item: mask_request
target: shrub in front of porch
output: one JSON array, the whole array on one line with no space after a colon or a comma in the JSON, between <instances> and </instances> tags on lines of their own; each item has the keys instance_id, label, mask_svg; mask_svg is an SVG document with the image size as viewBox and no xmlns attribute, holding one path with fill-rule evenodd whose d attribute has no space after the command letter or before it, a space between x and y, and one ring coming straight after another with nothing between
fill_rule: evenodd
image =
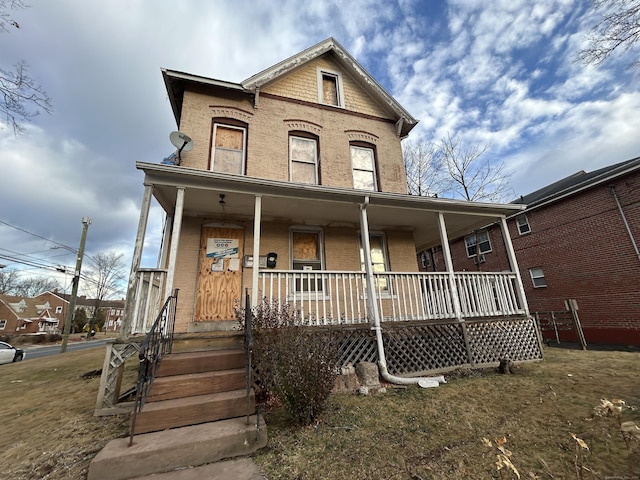
<instances>
[{"instance_id":1,"label":"shrub in front of porch","mask_svg":"<svg viewBox=\"0 0 640 480\"><path fill-rule=\"evenodd\" d=\"M339 369L339 351L337 342L330 330L307 326L299 311L289 304L281 304L275 300L265 299L253 311L253 354L256 383L262 391L258 393L258 397L268 398L275 397L283 406L289 420L296 425L307 425L312 423L321 413L334 386ZM238 311L238 315L244 324L244 312Z\"/></svg>"}]
</instances>

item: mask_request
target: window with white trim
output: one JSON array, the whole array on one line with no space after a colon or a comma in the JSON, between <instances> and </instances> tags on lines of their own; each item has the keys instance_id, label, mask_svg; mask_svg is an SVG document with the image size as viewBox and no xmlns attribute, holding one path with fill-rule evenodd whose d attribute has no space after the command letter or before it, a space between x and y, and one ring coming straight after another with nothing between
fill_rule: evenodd
<instances>
[{"instance_id":1,"label":"window with white trim","mask_svg":"<svg viewBox=\"0 0 640 480\"><path fill-rule=\"evenodd\" d=\"M372 269L373 273L383 273L389 271L389 260L385 234L381 232L370 232L369 237L371 256ZM387 279L382 277L376 277L377 282L376 286L381 290L387 291L388 289ZM361 244L360 249L360 254L361 270L365 271L364 249ZM362 244L361 236L359 236L360 240Z\"/></svg>"},{"instance_id":2,"label":"window with white trim","mask_svg":"<svg viewBox=\"0 0 640 480\"><path fill-rule=\"evenodd\" d=\"M6 327L7 320L0 320L0 330L4 330Z\"/></svg>"},{"instance_id":3,"label":"window with white trim","mask_svg":"<svg viewBox=\"0 0 640 480\"><path fill-rule=\"evenodd\" d=\"M245 171L246 143L246 128L237 126L218 123L213 124L211 170L217 172L243 175Z\"/></svg>"},{"instance_id":4,"label":"window with white trim","mask_svg":"<svg viewBox=\"0 0 640 480\"><path fill-rule=\"evenodd\" d=\"M297 276L295 282L295 288L296 292L315 292L323 290L323 283L321 279L314 276L311 272L324 269L323 242L323 238L322 231L318 229L296 228L290 229L291 259L291 266L292 270L299 270L307 273Z\"/></svg>"},{"instance_id":5,"label":"window with white trim","mask_svg":"<svg viewBox=\"0 0 640 480\"><path fill-rule=\"evenodd\" d=\"M377 184L375 162L375 152L373 148L356 145L351 145L350 148L352 165L353 181L353 186L355 189L377 191Z\"/></svg>"},{"instance_id":6,"label":"window with white trim","mask_svg":"<svg viewBox=\"0 0 640 480\"><path fill-rule=\"evenodd\" d=\"M57 314L62 313L63 309L63 307L61 306L56 306L55 313Z\"/></svg>"},{"instance_id":7,"label":"window with white trim","mask_svg":"<svg viewBox=\"0 0 640 480\"><path fill-rule=\"evenodd\" d=\"M516 223L518 230L519 234L522 235L531 232L531 228L526 215L523 214L516 217Z\"/></svg>"},{"instance_id":8,"label":"window with white trim","mask_svg":"<svg viewBox=\"0 0 640 480\"><path fill-rule=\"evenodd\" d=\"M476 232L465 237L465 244L468 258L473 257L479 254L483 254L489 252L492 250L489 238L488 231L485 229Z\"/></svg>"},{"instance_id":9,"label":"window with white trim","mask_svg":"<svg viewBox=\"0 0 640 480\"><path fill-rule=\"evenodd\" d=\"M325 105L329 105L339 107L344 107L344 100L342 82L342 77L341 73L333 71L318 69L317 71L318 87L318 102Z\"/></svg>"},{"instance_id":10,"label":"window with white trim","mask_svg":"<svg viewBox=\"0 0 640 480\"><path fill-rule=\"evenodd\" d=\"M534 268L528 269L533 283L534 288L546 287L547 285L546 279L542 268L536 267L538 268Z\"/></svg>"},{"instance_id":11,"label":"window with white trim","mask_svg":"<svg viewBox=\"0 0 640 480\"><path fill-rule=\"evenodd\" d=\"M318 184L318 156L317 139L291 135L289 138L290 178L291 182L310 184Z\"/></svg>"}]
</instances>

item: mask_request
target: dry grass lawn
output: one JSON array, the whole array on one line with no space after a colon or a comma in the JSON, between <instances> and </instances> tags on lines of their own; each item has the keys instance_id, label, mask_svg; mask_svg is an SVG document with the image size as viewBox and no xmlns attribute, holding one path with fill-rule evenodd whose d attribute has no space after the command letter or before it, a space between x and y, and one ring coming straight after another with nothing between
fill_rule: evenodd
<instances>
[{"instance_id":1,"label":"dry grass lawn","mask_svg":"<svg viewBox=\"0 0 640 480\"><path fill-rule=\"evenodd\" d=\"M544 362L519 366L513 375L500 375L490 371L469 371L448 377L448 384L435 389L390 388L387 394L374 397L332 396L327 412L315 427L294 430L287 427L278 408L268 413L269 445L254 458L268 479L350 479L532 479L640 479L640 439L631 433L623 437L619 425L624 422L640 423L640 353L566 350L546 347ZM0 479L85 479L89 463L107 441L127 433L127 417L92 417L100 378L82 379L82 374L102 367L104 348L100 348L0 366ZM594 409L603 399L623 399L630 408L622 408L622 413L603 417L594 415Z\"/></svg>"}]
</instances>

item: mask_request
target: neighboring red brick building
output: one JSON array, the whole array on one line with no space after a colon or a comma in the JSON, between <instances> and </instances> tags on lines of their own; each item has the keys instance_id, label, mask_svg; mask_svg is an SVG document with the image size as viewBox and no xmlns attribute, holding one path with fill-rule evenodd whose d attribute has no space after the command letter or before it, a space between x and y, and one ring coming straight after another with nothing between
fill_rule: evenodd
<instances>
[{"instance_id":1,"label":"neighboring red brick building","mask_svg":"<svg viewBox=\"0 0 640 480\"><path fill-rule=\"evenodd\" d=\"M512 202L528 205L524 212L508 219L509 231L517 258L531 312L542 311L565 310L565 299L575 299L587 343L640 345L640 254L638 250L640 241L640 157L591 172L579 172ZM453 242L451 248L455 270L498 271L509 268L499 225L490 225L484 229ZM419 260L424 270L444 270L441 252L434 250L420 253Z\"/></svg>"}]
</instances>

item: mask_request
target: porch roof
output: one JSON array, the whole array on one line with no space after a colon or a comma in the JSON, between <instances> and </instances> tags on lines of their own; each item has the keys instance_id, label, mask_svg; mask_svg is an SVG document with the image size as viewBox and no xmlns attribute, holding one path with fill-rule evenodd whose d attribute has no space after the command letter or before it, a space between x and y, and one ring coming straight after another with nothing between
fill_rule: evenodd
<instances>
[{"instance_id":1,"label":"porch roof","mask_svg":"<svg viewBox=\"0 0 640 480\"><path fill-rule=\"evenodd\" d=\"M167 213L172 216L175 210L177 190L180 186L185 188L184 215L189 216L237 218L252 219L254 214L255 196L262 196L262 222L280 221L300 225L360 228L359 205L368 202L367 211L370 230L399 230L412 231L417 250L439 245L438 212L443 212L449 238L456 238L499 219L523 210L525 205L472 202L450 199L414 196L405 194L363 191L352 189L300 184L259 178L219 173L180 166L137 162L135 166L145 174L144 184L152 186L153 195ZM224 206L220 201L224 194Z\"/></svg>"}]
</instances>

